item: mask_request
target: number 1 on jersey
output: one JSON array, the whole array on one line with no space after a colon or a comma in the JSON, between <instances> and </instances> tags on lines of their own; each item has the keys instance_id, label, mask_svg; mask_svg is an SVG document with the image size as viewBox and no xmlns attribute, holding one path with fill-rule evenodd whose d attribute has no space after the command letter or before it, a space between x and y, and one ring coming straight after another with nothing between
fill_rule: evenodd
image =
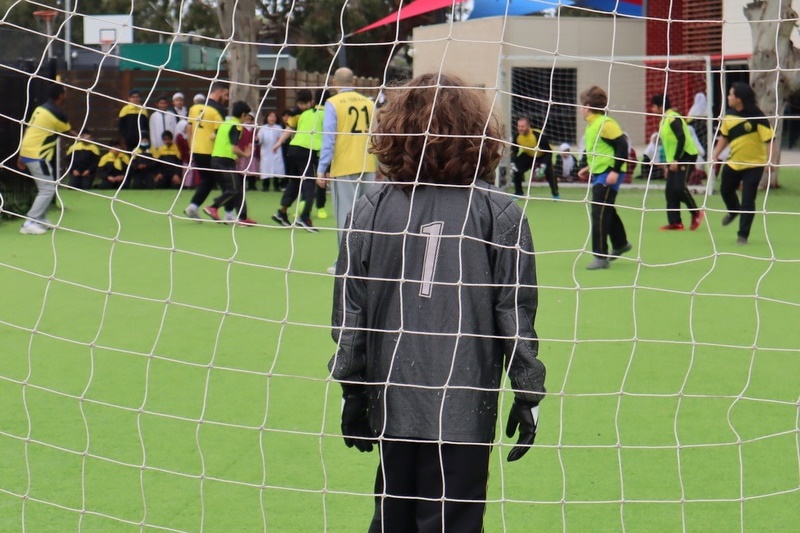
<instances>
[{"instance_id":1,"label":"number 1 on jersey","mask_svg":"<svg viewBox=\"0 0 800 533\"><path fill-rule=\"evenodd\" d=\"M421 280L420 296L430 298L432 293L433 283L441 238L444 223L439 221L427 224L421 227L421 232L426 238L426 242L423 263L423 268Z\"/></svg>"}]
</instances>

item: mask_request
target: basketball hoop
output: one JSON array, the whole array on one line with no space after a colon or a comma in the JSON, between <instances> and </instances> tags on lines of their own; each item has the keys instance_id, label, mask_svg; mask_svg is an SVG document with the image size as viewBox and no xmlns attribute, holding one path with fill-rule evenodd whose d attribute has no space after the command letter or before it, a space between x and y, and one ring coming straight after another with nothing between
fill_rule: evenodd
<instances>
[{"instance_id":1,"label":"basketball hoop","mask_svg":"<svg viewBox=\"0 0 800 533\"><path fill-rule=\"evenodd\" d=\"M108 28L103 28L98 31L98 41L100 45L101 49L104 54L108 54L114 47L117 41L117 30Z\"/></svg>"},{"instance_id":2,"label":"basketball hoop","mask_svg":"<svg viewBox=\"0 0 800 533\"><path fill-rule=\"evenodd\" d=\"M34 12L33 13L34 17L45 22L48 26L59 12L52 10L39 10Z\"/></svg>"},{"instance_id":3,"label":"basketball hoop","mask_svg":"<svg viewBox=\"0 0 800 533\"><path fill-rule=\"evenodd\" d=\"M52 29L52 23L58 12L54 10L39 10L33 12L34 17L38 20L44 22L48 39L52 39L53 34ZM47 48L47 54L48 58L52 58L52 46L48 45Z\"/></svg>"},{"instance_id":4,"label":"basketball hoop","mask_svg":"<svg viewBox=\"0 0 800 533\"><path fill-rule=\"evenodd\" d=\"M107 39L101 39L100 42L100 46L101 50L104 54L108 54L113 48L115 44L113 40Z\"/></svg>"}]
</instances>

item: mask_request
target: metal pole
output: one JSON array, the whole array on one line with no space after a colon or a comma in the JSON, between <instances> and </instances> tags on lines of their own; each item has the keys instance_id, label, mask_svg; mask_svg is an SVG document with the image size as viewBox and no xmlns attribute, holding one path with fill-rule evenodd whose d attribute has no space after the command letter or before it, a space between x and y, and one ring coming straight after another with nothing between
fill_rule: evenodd
<instances>
[{"instance_id":1,"label":"metal pole","mask_svg":"<svg viewBox=\"0 0 800 533\"><path fill-rule=\"evenodd\" d=\"M46 31L48 36L49 42L47 46L47 55L48 59L53 59L53 49L52 18L47 16L46 23Z\"/></svg>"},{"instance_id":2,"label":"metal pole","mask_svg":"<svg viewBox=\"0 0 800 533\"><path fill-rule=\"evenodd\" d=\"M72 11L72 0L65 0L65 13L66 17L65 26L65 41L64 52L67 70L71 70L72 58L71 43L72 23L71 25Z\"/></svg>"}]
</instances>

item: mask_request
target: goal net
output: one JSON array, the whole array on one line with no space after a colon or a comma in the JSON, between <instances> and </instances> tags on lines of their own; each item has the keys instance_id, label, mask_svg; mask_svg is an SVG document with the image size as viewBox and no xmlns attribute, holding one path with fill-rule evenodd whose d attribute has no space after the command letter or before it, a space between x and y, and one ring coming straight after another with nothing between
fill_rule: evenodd
<instances>
[{"instance_id":1,"label":"goal net","mask_svg":"<svg viewBox=\"0 0 800 533\"><path fill-rule=\"evenodd\" d=\"M662 168L641 165L643 153L658 163L658 148L647 150L662 117L650 111L651 96L664 93L692 126L709 160L731 82L749 79L748 69L708 55L645 53L649 24L734 24L720 17L681 21L679 0L640 2L532 2L531 17L513 11L526 2L329 0L307 1L58 2L51 5L23 0L1 3L0 100L0 407L0 531L366 531L374 512L379 453L360 454L341 439L341 389L326 367L337 346L330 338L335 263L341 235L331 194L316 191L309 229L300 223L304 206L291 197L286 226L272 220L283 203L288 170L246 156L237 168L248 212L224 223L204 214L219 190L197 205L199 219L187 214L202 181L197 164L178 149L174 160L140 153L122 141L121 118L127 105L176 121L146 127L159 132L174 127L188 147L197 131L186 130L173 97L180 95L188 109L201 97L208 103L216 81L230 82L230 101L246 100L254 116L253 136L270 149L251 143L262 156L282 152L267 126L293 107L303 91L336 90L333 73L345 64L356 73L356 90L379 103L399 81L430 71L456 74L485 96L500 124L506 156L518 150L517 119L524 116L548 133L553 161L568 152L580 163L585 125L577 95L594 84L609 93L608 115L618 120L634 148L616 206L632 249L600 270L586 270L592 259L592 189L574 175L560 177L557 202L529 174L524 196L514 198L530 223L535 252L538 299L539 358L548 368L536 442L521 461L505 460L517 439L504 436L514 393L507 377L500 386L497 429L491 448L484 526L486 531L789 531L800 521L800 304L795 154L781 146L780 189L758 190L747 245L737 245L739 218L730 223L723 198L700 180L688 187L704 218L693 232L683 207L684 231L659 231L668 222ZM18 165L21 138L53 83L67 90L62 104L73 132L51 132L58 140L52 167L58 185L41 236L24 232L37 190L27 167ZM83 150L109 166L82 181ZM795 130L792 117L781 112L769 118L778 132ZM510 159L505 158L496 183L510 196ZM104 27L100 13L116 13L119 22ZM56 10L46 25L32 13ZM699 161L697 169L711 176L718 170ZM258 67L237 69L252 54ZM360 31L390 15L388 23ZM436 237L428 226L417 235Z\"/></svg>"}]
</instances>

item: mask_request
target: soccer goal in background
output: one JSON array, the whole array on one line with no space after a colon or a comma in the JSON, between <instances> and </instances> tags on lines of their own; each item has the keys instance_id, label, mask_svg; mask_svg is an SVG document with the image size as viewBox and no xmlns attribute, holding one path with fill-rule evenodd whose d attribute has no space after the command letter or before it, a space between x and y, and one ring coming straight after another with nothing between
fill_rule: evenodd
<instances>
[{"instance_id":1,"label":"soccer goal in background","mask_svg":"<svg viewBox=\"0 0 800 533\"><path fill-rule=\"evenodd\" d=\"M269 223L281 197L274 192L246 191L253 228L190 220L182 214L192 190L80 190L68 187L64 178L49 217L57 229L40 236L20 235L18 213L0 226L0 531L156 532L277 531L364 531L372 514L377 457L344 447L339 423L340 391L325 366L335 348L330 333L332 276L326 272L338 253L335 221L315 218L319 234ZM617 203L634 249L603 272L590 272L589 195L583 188L564 189L558 202L534 190L519 202L529 217L535 246L540 299L536 328L548 377L536 444L520 462L504 460L513 442L501 435L512 396L505 382L491 464L485 531L790 531L800 522L800 313L797 169L786 163L782 189L760 192L750 244L736 247L735 228L721 226L725 209L718 195L696 196L708 218L696 232L659 232L666 216L662 191L622 189ZM641 18L608 15L572 21L555 13L548 17L501 17L418 26L411 37L375 38L374 46L410 47L414 73L448 70L485 91L510 139L515 116L528 113L544 119L559 142L578 143L582 130L576 98L589 85L600 85L610 92L609 110L641 146L659 121L647 112L649 96L666 91L683 113L702 90L709 97L704 122L710 147L726 81L707 55L643 56ZM59 3L50 41L44 26L18 23L18 9L42 9L32 2L0 3L6 26L41 43L24 49L41 66L48 62L43 42L64 45L64 6ZM187 73L164 62L156 68L148 95L183 89L188 99L225 75L225 64ZM278 47L299 57L319 49L332 51L312 88L328 88L340 34L311 43L301 40L292 30L275 36ZM109 79L109 61L84 62L99 83L66 87L75 99L125 103ZM261 102L288 102L300 84L269 76L256 83ZM325 4L327 19L339 21L347 12L385 2L292 2L302 10ZM137 21L133 34L170 42L203 36L157 30ZM45 75L8 59L0 68L32 83ZM33 103L26 113L1 111L0 120L21 130ZM20 177L13 149L2 158L2 171ZM548 47L520 44L526 34L547 35ZM65 109L76 131L87 128L86 113L76 115ZM370 48L369 40L350 48L351 62ZM74 139L62 138L62 177L70 163L64 152ZM118 60L119 50L97 50L95 56ZM73 28L87 9L81 1L72 17ZM181 2L185 17L201 4ZM284 2L265 2L260 9L281 8ZM395 81L383 76L375 89Z\"/></svg>"}]
</instances>

